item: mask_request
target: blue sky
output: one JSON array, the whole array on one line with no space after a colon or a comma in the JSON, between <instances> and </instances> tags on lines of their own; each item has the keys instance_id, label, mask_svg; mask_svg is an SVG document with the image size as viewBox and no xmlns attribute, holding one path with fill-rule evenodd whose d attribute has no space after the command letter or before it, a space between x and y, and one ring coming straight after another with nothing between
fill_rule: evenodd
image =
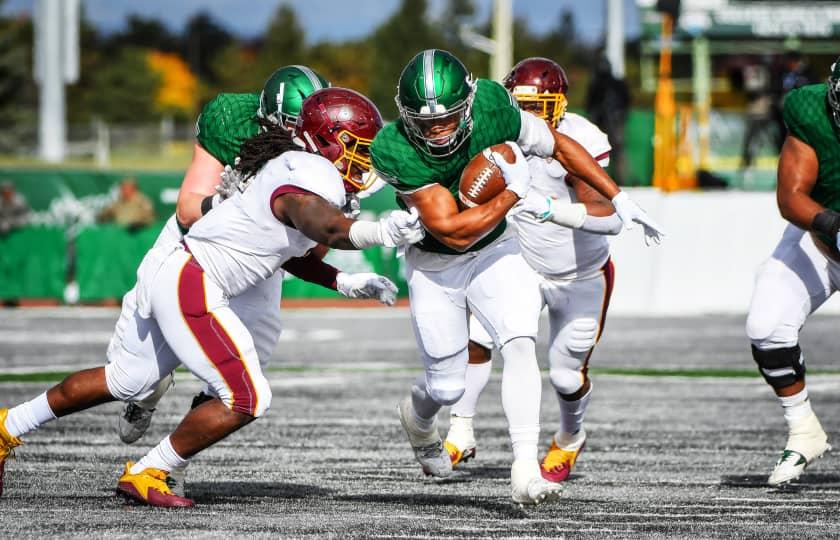
<instances>
[{"instance_id":1,"label":"blue sky","mask_svg":"<svg viewBox=\"0 0 840 540\"><path fill-rule=\"evenodd\" d=\"M89 20L100 29L109 32L121 29L128 14L135 13L160 19L174 30L180 30L190 16L199 11L207 11L231 31L243 36L254 36L262 33L271 15L279 4L284 3L294 7L307 33L307 39L313 42L328 40L338 41L364 36L385 19L397 8L401 0L135 0L82 0ZM574 15L579 33L590 43L602 39L605 14L605 0L513 0L515 16L525 18L533 31L543 34L556 25L562 12L569 8ZM624 0L626 30L629 36L637 36L639 31L639 19L634 0ZM35 0L6 0L1 11L5 14L30 12ZM492 7L492 0L474 0L482 21L486 19ZM438 12L446 5L445 0L429 0L431 14Z\"/></svg>"}]
</instances>

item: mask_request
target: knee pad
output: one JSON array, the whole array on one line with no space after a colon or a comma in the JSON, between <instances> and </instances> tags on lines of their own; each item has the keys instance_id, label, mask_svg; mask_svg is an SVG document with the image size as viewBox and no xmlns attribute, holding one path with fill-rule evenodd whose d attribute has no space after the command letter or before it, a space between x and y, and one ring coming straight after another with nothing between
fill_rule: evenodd
<instances>
[{"instance_id":1,"label":"knee pad","mask_svg":"<svg viewBox=\"0 0 840 540\"><path fill-rule=\"evenodd\" d=\"M468 360L468 352L466 348L454 355L438 359L426 359L426 385L429 396L437 403L444 406L448 406L457 402L465 391L465 379Z\"/></svg>"},{"instance_id":2,"label":"knee pad","mask_svg":"<svg viewBox=\"0 0 840 540\"><path fill-rule=\"evenodd\" d=\"M582 387L584 380L583 374L580 369L573 369L563 366L556 366L552 364L549 374L550 380L552 385L559 394L566 395L574 394Z\"/></svg>"},{"instance_id":3,"label":"knee pad","mask_svg":"<svg viewBox=\"0 0 840 540\"><path fill-rule=\"evenodd\" d=\"M777 349L762 350L753 345L751 347L753 357L765 381L775 389L785 388L803 379L806 371L803 357L798 343L796 346Z\"/></svg>"},{"instance_id":4,"label":"knee pad","mask_svg":"<svg viewBox=\"0 0 840 540\"><path fill-rule=\"evenodd\" d=\"M149 397L156 389L161 379L154 363L128 362L118 360L105 365L105 372L106 384L111 395L116 399L122 401L140 401Z\"/></svg>"},{"instance_id":5,"label":"knee pad","mask_svg":"<svg viewBox=\"0 0 840 540\"><path fill-rule=\"evenodd\" d=\"M592 318L580 318L574 320L569 323L566 337L565 342L566 347L573 353L578 353L587 352L594 347L597 337L599 326L597 321Z\"/></svg>"}]
</instances>

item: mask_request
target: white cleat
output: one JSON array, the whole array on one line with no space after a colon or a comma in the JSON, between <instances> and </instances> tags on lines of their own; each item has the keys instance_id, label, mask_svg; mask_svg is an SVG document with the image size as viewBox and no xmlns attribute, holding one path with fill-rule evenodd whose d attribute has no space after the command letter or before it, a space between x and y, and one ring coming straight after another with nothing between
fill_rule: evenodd
<instances>
[{"instance_id":1,"label":"white cleat","mask_svg":"<svg viewBox=\"0 0 840 540\"><path fill-rule=\"evenodd\" d=\"M150 424L155 409L148 410L143 408L135 402L125 402L122 409L119 419L118 431L120 440L127 444L131 444L141 438L147 430Z\"/></svg>"},{"instance_id":2,"label":"white cleat","mask_svg":"<svg viewBox=\"0 0 840 540\"><path fill-rule=\"evenodd\" d=\"M173 384L173 375L170 373L159 382L157 387L151 395L141 401L135 402L129 401L125 403L119 417L118 430L119 436L122 442L130 444L141 438L147 430L150 424L156 405L163 396Z\"/></svg>"},{"instance_id":3,"label":"white cleat","mask_svg":"<svg viewBox=\"0 0 840 540\"><path fill-rule=\"evenodd\" d=\"M409 395L397 405L401 423L406 433L413 450L415 458L420 464L425 475L437 477L449 477L452 473L452 464L448 453L445 449L437 428L436 420L430 432L421 431L415 424L411 398Z\"/></svg>"},{"instance_id":4,"label":"white cleat","mask_svg":"<svg viewBox=\"0 0 840 540\"><path fill-rule=\"evenodd\" d=\"M444 446L448 453L452 462L453 467L466 462L476 456L476 441L474 436L473 423L473 417L461 417L454 414L450 416L450 427L448 433L444 442Z\"/></svg>"},{"instance_id":5,"label":"white cleat","mask_svg":"<svg viewBox=\"0 0 840 540\"><path fill-rule=\"evenodd\" d=\"M167 485L174 495L181 497L185 497L187 464L186 466L173 468L169 473L166 480Z\"/></svg>"},{"instance_id":6,"label":"white cleat","mask_svg":"<svg viewBox=\"0 0 840 540\"><path fill-rule=\"evenodd\" d=\"M512 500L522 505L534 505L550 501L558 500L562 494L562 485L545 480L541 475L539 461L535 460L515 460L511 469Z\"/></svg>"},{"instance_id":7,"label":"white cleat","mask_svg":"<svg viewBox=\"0 0 840 540\"><path fill-rule=\"evenodd\" d=\"M813 411L810 415L799 421L791 428L785 448L768 479L768 484L774 487L779 486L798 479L808 465L831 449L827 441L827 436Z\"/></svg>"}]
</instances>

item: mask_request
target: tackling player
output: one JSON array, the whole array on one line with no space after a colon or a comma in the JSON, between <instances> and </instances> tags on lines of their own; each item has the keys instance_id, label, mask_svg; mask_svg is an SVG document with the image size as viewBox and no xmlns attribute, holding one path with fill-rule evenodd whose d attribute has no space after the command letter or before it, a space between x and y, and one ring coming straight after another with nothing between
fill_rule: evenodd
<instances>
[{"instance_id":1,"label":"tackling player","mask_svg":"<svg viewBox=\"0 0 840 540\"><path fill-rule=\"evenodd\" d=\"M173 494L167 484L168 471L185 465L191 457L262 415L270 406L271 390L262 370L251 333L227 302L272 275L291 257L300 257L319 243L342 249L362 249L376 245L395 247L421 239L424 234L415 214L397 210L378 222L349 220L341 211L349 188L353 190L369 167L368 146L382 124L378 110L367 98L351 90L331 88L316 92L304 102L295 135L306 142L309 153L302 152L285 129L266 132L260 151L244 156L240 167L249 185L193 225L182 241L165 243L149 251L138 269L137 308L133 315L134 323L142 321L149 332L143 338L173 352L148 358L124 354L106 366L77 372L36 398L11 409L0 409L0 474L12 449L21 444L20 437L49 421L109 401L143 398L153 391L158 382L181 363L210 387L216 396L191 410L173 433L136 463L128 462L116 488L120 494L151 506L172 507L193 506L193 501ZM387 280L374 285L385 298L392 298L397 289ZM339 271L332 269L334 280Z\"/></svg>"},{"instance_id":2,"label":"tackling player","mask_svg":"<svg viewBox=\"0 0 840 540\"><path fill-rule=\"evenodd\" d=\"M155 245L180 239L184 232L223 198L216 190L222 187L229 193L234 186L219 186L220 175L226 166L232 167L243 143L268 130L278 127L292 129L299 114L302 101L316 90L330 86L326 79L306 66L294 65L278 69L267 80L261 93L221 93L205 106L196 123L196 141L194 145L192 162L186 172L179 194L175 215L168 220ZM269 360L281 331L279 312L282 290L283 272L278 272L259 285L248 290L238 297L231 299L231 307L254 335L257 352L263 365ZM139 439L148 428L156 406L171 384L172 378L167 376L153 394L141 402L126 402L120 415L119 434L122 442L131 443ZM133 288L123 297L122 308L108 351L109 359L119 354L120 349L137 349L142 341L130 321L136 305L136 296ZM145 355L153 356L155 351L145 351Z\"/></svg>"},{"instance_id":3,"label":"tackling player","mask_svg":"<svg viewBox=\"0 0 840 540\"><path fill-rule=\"evenodd\" d=\"M811 407L805 380L805 362L799 343L799 332L809 315L821 306L840 286L840 257L838 233L840 224L840 59L833 64L826 83L802 87L787 94L782 115L788 130L778 162L777 201L782 216L790 222L772 256L759 268L746 326L753 357L762 375L779 399L789 431L787 443L768 480L772 487L797 479L807 466L829 449L826 434Z\"/></svg>"},{"instance_id":4,"label":"tackling player","mask_svg":"<svg viewBox=\"0 0 840 540\"><path fill-rule=\"evenodd\" d=\"M550 380L556 392L560 406L560 428L553 437L551 447L541 465L542 477L559 483L567 478L586 441L583 419L591 394L591 382L587 375L588 360L602 331L613 284L613 270L606 236L620 233L621 223L609 201L571 174L556 160L533 156L528 158L532 181L531 191L508 218L518 238L525 260L541 277L540 289L549 312L549 352ZM584 117L566 111L568 80L561 66L546 58L529 58L519 62L505 78L503 84L516 99L522 109L545 121L551 128L578 141L601 166L608 166L610 147L606 135ZM464 395L451 409L450 429L444 443L454 466L476 455L473 425L478 399L490 377L493 340L474 316L470 317L469 361Z\"/></svg>"},{"instance_id":5,"label":"tackling player","mask_svg":"<svg viewBox=\"0 0 840 540\"><path fill-rule=\"evenodd\" d=\"M427 475L449 476L452 466L435 423L440 406L455 404L464 392L468 340L467 307L490 332L505 361L502 397L515 456L511 474L513 500L532 504L559 494L559 487L542 479L537 454L539 427L540 378L534 345L541 302L536 276L521 256L516 237L506 230L504 216L529 190L531 177L520 147L529 154L556 158L564 167L612 199L624 223L641 222L647 234L658 236L658 227L614 183L585 150L567 136L550 130L544 121L521 111L503 86L490 80L473 80L461 61L446 51L431 48L416 55L400 74L396 99L400 118L377 134L370 151L376 174L396 188L401 205L417 209L428 234L424 241L406 250L406 269L413 326L425 370L399 407L400 418L416 458ZM456 200L460 174L471 158L489 146L509 140L519 159L512 165L497 155L496 160L504 175L507 189L485 204L459 212Z\"/></svg>"}]
</instances>

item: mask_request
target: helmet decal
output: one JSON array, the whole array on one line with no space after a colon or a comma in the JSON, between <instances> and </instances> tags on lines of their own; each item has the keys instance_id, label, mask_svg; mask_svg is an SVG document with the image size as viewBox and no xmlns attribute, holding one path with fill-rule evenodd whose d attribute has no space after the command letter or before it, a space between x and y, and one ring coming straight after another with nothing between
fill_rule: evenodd
<instances>
[{"instance_id":1,"label":"helmet decal","mask_svg":"<svg viewBox=\"0 0 840 540\"><path fill-rule=\"evenodd\" d=\"M434 49L424 51L423 56L423 69L425 98L429 111L433 113L437 112L437 94L435 88L434 63Z\"/></svg>"}]
</instances>

